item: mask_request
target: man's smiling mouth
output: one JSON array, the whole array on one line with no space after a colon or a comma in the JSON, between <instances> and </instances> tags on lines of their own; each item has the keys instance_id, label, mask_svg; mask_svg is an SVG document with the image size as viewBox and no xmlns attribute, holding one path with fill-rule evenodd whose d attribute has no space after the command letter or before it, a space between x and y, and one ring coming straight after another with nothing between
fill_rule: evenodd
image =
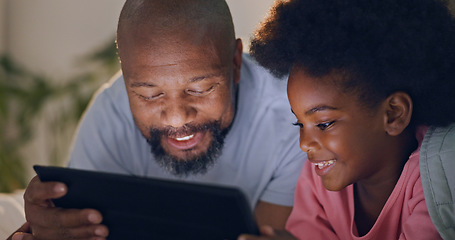
<instances>
[{"instance_id":1,"label":"man's smiling mouth","mask_svg":"<svg viewBox=\"0 0 455 240\"><path fill-rule=\"evenodd\" d=\"M194 132L190 134L186 135L175 136L168 136L164 138L168 140L166 141L169 145L171 147L180 150L188 150L192 149L204 141L204 138L206 138L208 133L207 131L203 131L201 132Z\"/></svg>"},{"instance_id":2,"label":"man's smiling mouth","mask_svg":"<svg viewBox=\"0 0 455 240\"><path fill-rule=\"evenodd\" d=\"M188 135L183 137L180 137L174 138L178 141L186 141L193 138L194 136L194 134L190 134L192 135Z\"/></svg>"}]
</instances>

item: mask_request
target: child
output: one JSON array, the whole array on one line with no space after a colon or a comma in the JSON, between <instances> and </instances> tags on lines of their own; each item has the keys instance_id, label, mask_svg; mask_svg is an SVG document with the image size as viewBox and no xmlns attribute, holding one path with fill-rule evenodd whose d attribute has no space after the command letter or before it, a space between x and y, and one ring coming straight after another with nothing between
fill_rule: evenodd
<instances>
[{"instance_id":1,"label":"child","mask_svg":"<svg viewBox=\"0 0 455 240\"><path fill-rule=\"evenodd\" d=\"M445 155L453 164L455 156L454 125L455 117L455 21L444 4L437 0L292 0L278 2L252 42L251 52L258 62L278 76L284 76L289 73L288 86L288 96L292 110L297 118L295 125L300 128L300 148L309 154L297 186L293 211L288 220L286 228L290 233L275 231L269 227L262 227L262 237L243 235L238 239L296 239L344 239L439 239L443 236L449 238L454 236L444 234L444 227L438 226L439 234L428 211L419 168L420 145L429 127L447 127L442 134L451 137L451 142L444 145L452 155ZM453 218L453 210L447 214Z\"/></svg>"}]
</instances>

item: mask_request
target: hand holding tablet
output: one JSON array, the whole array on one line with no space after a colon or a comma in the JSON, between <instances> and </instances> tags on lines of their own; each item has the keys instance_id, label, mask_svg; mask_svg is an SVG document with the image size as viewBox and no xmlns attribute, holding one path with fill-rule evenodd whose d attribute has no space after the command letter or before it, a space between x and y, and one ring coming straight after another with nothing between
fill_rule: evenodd
<instances>
[{"instance_id":1,"label":"hand holding tablet","mask_svg":"<svg viewBox=\"0 0 455 240\"><path fill-rule=\"evenodd\" d=\"M239 234L244 233L257 234L258 230L251 209L245 196L239 189L230 187L200 184L151 178L146 178L100 172L72 169L59 167L33 166L41 181L57 181L65 183L68 187L68 193L64 197L52 200L57 207L68 208L93 208L99 210L103 215L103 224L107 225L110 233L108 239L157 239L161 240L198 239L220 240L229 239L236 239Z\"/></svg>"}]
</instances>

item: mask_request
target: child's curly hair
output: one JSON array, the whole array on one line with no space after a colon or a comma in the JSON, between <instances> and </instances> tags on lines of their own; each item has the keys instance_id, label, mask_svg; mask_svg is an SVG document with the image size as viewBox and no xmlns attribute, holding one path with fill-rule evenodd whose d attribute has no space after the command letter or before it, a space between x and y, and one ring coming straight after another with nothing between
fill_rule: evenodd
<instances>
[{"instance_id":1,"label":"child's curly hair","mask_svg":"<svg viewBox=\"0 0 455 240\"><path fill-rule=\"evenodd\" d=\"M440 0L292 0L278 2L272 10L270 15L257 32L251 43L250 53L262 65L278 76L283 76L289 73L292 66L303 67L306 72L316 77L335 71L345 75L343 85L346 91L355 91L368 107L374 107L380 101L395 91L404 91L410 95L414 104L412 121L416 124L443 126L455 121L455 21L448 9L446 3Z\"/></svg>"}]
</instances>

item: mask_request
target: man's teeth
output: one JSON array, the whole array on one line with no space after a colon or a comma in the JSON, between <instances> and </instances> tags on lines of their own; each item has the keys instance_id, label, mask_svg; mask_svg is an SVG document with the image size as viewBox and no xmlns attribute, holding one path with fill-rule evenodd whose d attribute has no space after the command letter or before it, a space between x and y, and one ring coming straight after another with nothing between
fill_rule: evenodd
<instances>
[{"instance_id":1,"label":"man's teeth","mask_svg":"<svg viewBox=\"0 0 455 240\"><path fill-rule=\"evenodd\" d=\"M194 134L192 134L190 135L178 138L175 138L176 140L181 141L185 141L190 139L194 137Z\"/></svg>"},{"instance_id":2,"label":"man's teeth","mask_svg":"<svg viewBox=\"0 0 455 240\"><path fill-rule=\"evenodd\" d=\"M333 160L328 160L330 161L325 161L313 164L315 165L320 169L321 169L328 166L332 165L337 161Z\"/></svg>"}]
</instances>

